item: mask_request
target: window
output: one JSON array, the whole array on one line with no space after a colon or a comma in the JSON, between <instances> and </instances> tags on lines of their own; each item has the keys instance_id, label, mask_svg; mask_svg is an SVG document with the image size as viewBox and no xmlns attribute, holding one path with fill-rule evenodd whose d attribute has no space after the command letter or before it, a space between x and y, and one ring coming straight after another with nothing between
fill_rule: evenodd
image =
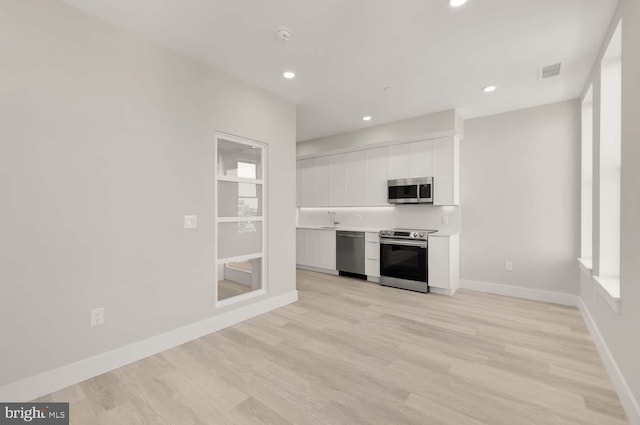
<instances>
[{"instance_id":1,"label":"window","mask_svg":"<svg viewBox=\"0 0 640 425\"><path fill-rule=\"evenodd\" d=\"M592 269L592 234L593 222L592 218L593 212L593 86L590 85L584 98L582 104L581 127L582 128L581 135L582 140L581 145L581 254L581 261L587 268Z\"/></svg>"},{"instance_id":2,"label":"window","mask_svg":"<svg viewBox=\"0 0 640 425\"><path fill-rule=\"evenodd\" d=\"M597 280L615 300L620 298L619 278L620 274L620 228L621 198L620 194L621 182L621 124L622 90L622 75L621 24L619 23L604 55L601 64L600 97L600 133L599 156L599 264L595 272Z\"/></svg>"},{"instance_id":3,"label":"window","mask_svg":"<svg viewBox=\"0 0 640 425\"><path fill-rule=\"evenodd\" d=\"M267 145L234 136L219 134L216 137L216 208L217 266L216 305L223 305L265 293L265 247L266 222L264 210L265 190L264 168Z\"/></svg>"}]
</instances>

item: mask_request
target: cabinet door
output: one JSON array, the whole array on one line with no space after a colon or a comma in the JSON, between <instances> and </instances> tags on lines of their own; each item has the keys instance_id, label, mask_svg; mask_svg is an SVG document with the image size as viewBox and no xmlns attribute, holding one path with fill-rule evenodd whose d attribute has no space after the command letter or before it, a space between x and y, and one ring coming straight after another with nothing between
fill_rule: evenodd
<instances>
[{"instance_id":1,"label":"cabinet door","mask_svg":"<svg viewBox=\"0 0 640 425\"><path fill-rule=\"evenodd\" d=\"M300 186L301 206L307 207L314 206L315 178L314 159L305 159L299 161L300 169Z\"/></svg>"},{"instance_id":2,"label":"cabinet door","mask_svg":"<svg viewBox=\"0 0 640 425\"><path fill-rule=\"evenodd\" d=\"M305 243L306 265L313 267L321 267L320 256L320 237L322 232L321 230L305 229L306 231L305 238L306 236Z\"/></svg>"},{"instance_id":3,"label":"cabinet door","mask_svg":"<svg viewBox=\"0 0 640 425\"><path fill-rule=\"evenodd\" d=\"M364 206L366 203L366 180L365 151L358 151L354 152L346 153L345 168L345 198L347 206Z\"/></svg>"},{"instance_id":4,"label":"cabinet door","mask_svg":"<svg viewBox=\"0 0 640 425\"><path fill-rule=\"evenodd\" d=\"M345 166L346 154L337 154L329 157L329 206L345 206Z\"/></svg>"},{"instance_id":5,"label":"cabinet door","mask_svg":"<svg viewBox=\"0 0 640 425\"><path fill-rule=\"evenodd\" d=\"M306 229L296 229L296 264L306 265L307 261L306 250L306 239L305 237L306 233Z\"/></svg>"},{"instance_id":6,"label":"cabinet door","mask_svg":"<svg viewBox=\"0 0 640 425\"><path fill-rule=\"evenodd\" d=\"M301 161L296 161L296 205L299 207L303 206L302 203L302 177L303 179L302 165Z\"/></svg>"},{"instance_id":7,"label":"cabinet door","mask_svg":"<svg viewBox=\"0 0 640 425\"><path fill-rule=\"evenodd\" d=\"M449 263L449 237L429 237L428 263L429 285L436 288L448 289L450 288Z\"/></svg>"},{"instance_id":8,"label":"cabinet door","mask_svg":"<svg viewBox=\"0 0 640 425\"><path fill-rule=\"evenodd\" d=\"M366 258L365 265L365 274L369 277L379 278L380 276L380 264L379 260L367 259Z\"/></svg>"},{"instance_id":9,"label":"cabinet door","mask_svg":"<svg viewBox=\"0 0 640 425\"><path fill-rule=\"evenodd\" d=\"M330 185L329 176L329 157L325 156L326 157L319 157L314 159L314 196L313 205L323 207L329 205L329 189Z\"/></svg>"},{"instance_id":10,"label":"cabinet door","mask_svg":"<svg viewBox=\"0 0 640 425\"><path fill-rule=\"evenodd\" d=\"M434 205L459 205L459 141L453 137L448 138L438 139L435 142L435 162L434 185Z\"/></svg>"},{"instance_id":11,"label":"cabinet door","mask_svg":"<svg viewBox=\"0 0 640 425\"><path fill-rule=\"evenodd\" d=\"M448 293L452 295L459 287L459 235L455 234L450 236L441 236L429 237L429 285L435 288L448 289Z\"/></svg>"},{"instance_id":12,"label":"cabinet door","mask_svg":"<svg viewBox=\"0 0 640 425\"><path fill-rule=\"evenodd\" d=\"M388 147L388 179L401 179L410 177L410 145L408 144L392 145Z\"/></svg>"},{"instance_id":13,"label":"cabinet door","mask_svg":"<svg viewBox=\"0 0 640 425\"><path fill-rule=\"evenodd\" d=\"M427 177L434 177L434 140L428 140L411 143L410 146L410 177L416 178Z\"/></svg>"},{"instance_id":14,"label":"cabinet door","mask_svg":"<svg viewBox=\"0 0 640 425\"><path fill-rule=\"evenodd\" d=\"M320 267L325 269L332 270L336 270L336 231L326 230L319 232L321 233L320 240Z\"/></svg>"},{"instance_id":15,"label":"cabinet door","mask_svg":"<svg viewBox=\"0 0 640 425\"><path fill-rule=\"evenodd\" d=\"M365 178L366 192L366 205L371 206L375 206L388 205L387 200L388 161L388 148L378 148L365 151L366 159L366 175L362 177Z\"/></svg>"}]
</instances>

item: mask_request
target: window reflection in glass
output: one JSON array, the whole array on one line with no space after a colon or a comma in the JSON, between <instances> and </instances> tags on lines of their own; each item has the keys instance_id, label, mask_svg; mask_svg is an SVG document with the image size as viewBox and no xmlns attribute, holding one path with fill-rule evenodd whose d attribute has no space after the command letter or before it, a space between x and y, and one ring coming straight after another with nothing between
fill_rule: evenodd
<instances>
[{"instance_id":1,"label":"window reflection in glass","mask_svg":"<svg viewBox=\"0 0 640 425\"><path fill-rule=\"evenodd\" d=\"M218 160L217 167L219 176L234 177L253 179L262 179L262 169L261 165L263 149L222 139L218 140Z\"/></svg>"},{"instance_id":2,"label":"window reflection in glass","mask_svg":"<svg viewBox=\"0 0 640 425\"><path fill-rule=\"evenodd\" d=\"M262 185L250 183L243 183L220 181L218 183L218 213L219 217L255 217L263 215L262 208Z\"/></svg>"}]
</instances>

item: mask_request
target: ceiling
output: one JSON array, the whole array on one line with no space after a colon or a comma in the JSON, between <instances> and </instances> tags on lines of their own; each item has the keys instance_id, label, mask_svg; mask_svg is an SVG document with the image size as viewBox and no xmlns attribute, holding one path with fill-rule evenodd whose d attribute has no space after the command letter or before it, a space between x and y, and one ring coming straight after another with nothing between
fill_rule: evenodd
<instances>
[{"instance_id":1,"label":"ceiling","mask_svg":"<svg viewBox=\"0 0 640 425\"><path fill-rule=\"evenodd\" d=\"M62 0L105 20L138 33L161 44L200 59L238 78L297 103L297 140L301 141L453 108L465 119L579 97L618 0L470 0L462 7L452 8L446 0ZM538 81L538 67L562 62L561 75L550 79ZM293 30L293 38L286 43L277 39L273 33L280 25ZM297 78L286 81L282 76L284 70L294 70ZM481 90L489 84L499 88L488 95ZM361 121L364 114L374 117L369 123Z\"/></svg>"}]
</instances>

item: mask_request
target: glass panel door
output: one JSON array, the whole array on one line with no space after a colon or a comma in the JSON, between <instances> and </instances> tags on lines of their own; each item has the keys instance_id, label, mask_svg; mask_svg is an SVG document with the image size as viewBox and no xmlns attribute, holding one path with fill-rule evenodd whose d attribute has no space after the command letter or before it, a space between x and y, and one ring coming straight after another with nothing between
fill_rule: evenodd
<instances>
[{"instance_id":1,"label":"glass panel door","mask_svg":"<svg viewBox=\"0 0 640 425\"><path fill-rule=\"evenodd\" d=\"M238 301L266 292L265 277L265 215L264 211L266 188L266 182L264 177L267 145L235 136L219 134L216 137L216 208L217 266L216 301L218 305Z\"/></svg>"}]
</instances>

